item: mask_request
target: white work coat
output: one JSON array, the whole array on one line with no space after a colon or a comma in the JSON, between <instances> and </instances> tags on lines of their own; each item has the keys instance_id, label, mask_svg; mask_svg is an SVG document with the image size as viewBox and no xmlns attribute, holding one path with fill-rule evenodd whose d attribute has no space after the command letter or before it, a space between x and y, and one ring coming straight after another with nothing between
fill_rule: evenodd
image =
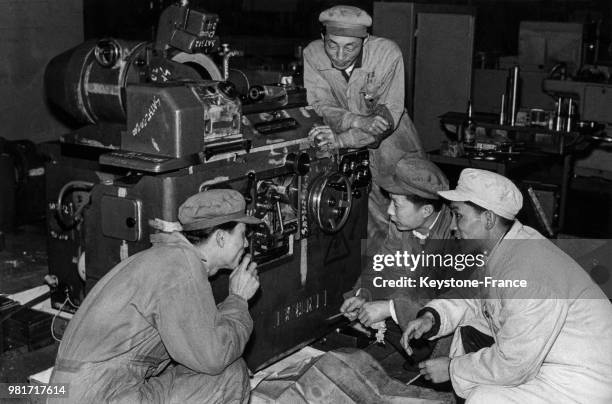
<instances>
[{"instance_id":1,"label":"white work coat","mask_svg":"<svg viewBox=\"0 0 612 404\"><path fill-rule=\"evenodd\" d=\"M487 264L487 275L500 279L526 279L531 285L526 288L487 289L480 292L483 299L436 299L426 305L439 314L439 330L433 338L455 332L451 352L450 376L454 389L459 396L468 398L468 403L556 403L579 402L593 404L612 403L612 305L606 296L577 263L535 230L516 221L499 245L491 252ZM473 353L464 354L458 327L470 325L492 336L495 341L493 345Z\"/></svg>"}]
</instances>

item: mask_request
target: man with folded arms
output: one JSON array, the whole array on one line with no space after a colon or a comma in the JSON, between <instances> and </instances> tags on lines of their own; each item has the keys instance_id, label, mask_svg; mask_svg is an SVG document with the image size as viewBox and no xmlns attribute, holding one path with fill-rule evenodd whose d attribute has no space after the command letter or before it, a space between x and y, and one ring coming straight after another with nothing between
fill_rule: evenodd
<instances>
[{"instance_id":1,"label":"man with folded arms","mask_svg":"<svg viewBox=\"0 0 612 404\"><path fill-rule=\"evenodd\" d=\"M368 30L373 22L369 14L360 8L344 5L337 5L321 12L319 18L322 28L321 38L310 43L304 50L304 85L307 90L308 102L323 119L326 125L313 128L310 135L319 146L331 145L342 148L354 148L367 147L370 151L370 160L373 184L368 201L368 248L373 251L378 249L385 238L389 228L386 213L388 202L379 189L379 182L384 176L392 174L396 164L405 153L424 158L423 148L415 127L405 108L404 62L400 48L390 39L369 35Z\"/></svg>"}]
</instances>

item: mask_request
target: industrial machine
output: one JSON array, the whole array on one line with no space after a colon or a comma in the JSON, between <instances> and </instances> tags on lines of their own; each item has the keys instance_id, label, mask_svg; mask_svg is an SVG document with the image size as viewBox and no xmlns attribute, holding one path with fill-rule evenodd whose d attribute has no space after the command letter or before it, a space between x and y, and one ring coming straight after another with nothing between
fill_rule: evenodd
<instances>
[{"instance_id":1,"label":"industrial machine","mask_svg":"<svg viewBox=\"0 0 612 404\"><path fill-rule=\"evenodd\" d=\"M161 16L157 37L154 43L134 43L113 39L85 43L54 58L47 67L45 82L50 103L85 126L62 137L59 150L47 168L48 233L49 271L55 278L52 306L74 312L92 286L119 261L150 246L150 233L177 229L177 208L192 194L213 187L229 187L244 193L248 212L264 220L250 234L250 249L259 266L260 290L250 303L255 329L244 356L252 371L274 361L328 332L335 325L326 319L338 312L343 293L351 288L361 271L361 240L366 237L367 195L370 185L368 150L319 150L307 139L310 128L323 122L307 104L305 90L291 85L257 85L240 95L229 81L223 81L213 55L218 49L215 37L216 16L179 5L168 8ZM212 281L215 298L224 299L228 290L228 276L220 273ZM224 65L232 52L226 47L220 52Z\"/></svg>"},{"instance_id":2,"label":"industrial machine","mask_svg":"<svg viewBox=\"0 0 612 404\"><path fill-rule=\"evenodd\" d=\"M612 124L612 113L609 106L612 101L612 84L604 82L590 82L566 80L548 79L543 82L542 88L544 92L559 100L558 105L568 105L564 111L566 116L570 117L573 115L580 117L581 121L572 123L580 129L582 124L594 127L599 125L600 137L609 137L610 127ZM576 110L571 115L568 110L572 105Z\"/></svg>"}]
</instances>

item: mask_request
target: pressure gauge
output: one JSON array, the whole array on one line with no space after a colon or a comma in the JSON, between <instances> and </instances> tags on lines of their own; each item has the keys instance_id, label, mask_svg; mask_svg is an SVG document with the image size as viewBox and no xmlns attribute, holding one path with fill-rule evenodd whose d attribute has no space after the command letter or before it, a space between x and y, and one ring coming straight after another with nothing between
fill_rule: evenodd
<instances>
[{"instance_id":1,"label":"pressure gauge","mask_svg":"<svg viewBox=\"0 0 612 404\"><path fill-rule=\"evenodd\" d=\"M113 39L101 39L97 44L94 50L96 60L101 66L106 67L113 67L117 63L120 58L121 54L121 49L118 43Z\"/></svg>"}]
</instances>

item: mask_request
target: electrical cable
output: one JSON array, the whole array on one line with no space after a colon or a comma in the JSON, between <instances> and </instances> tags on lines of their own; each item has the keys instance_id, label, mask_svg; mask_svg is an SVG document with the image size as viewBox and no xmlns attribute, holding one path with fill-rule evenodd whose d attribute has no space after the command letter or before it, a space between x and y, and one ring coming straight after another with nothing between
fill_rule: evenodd
<instances>
[{"instance_id":1,"label":"electrical cable","mask_svg":"<svg viewBox=\"0 0 612 404\"><path fill-rule=\"evenodd\" d=\"M62 340L57 338L54 332L54 326L56 318L57 318L62 311L64 307L70 300L69 296L70 295L66 294L66 298L58 310L54 315L51 324L51 329L50 329L53 339L58 342L62 342L60 341Z\"/></svg>"},{"instance_id":2,"label":"electrical cable","mask_svg":"<svg viewBox=\"0 0 612 404\"><path fill-rule=\"evenodd\" d=\"M241 70L233 68L228 69L231 71L234 71L240 73L244 78L246 83L247 93L251 86L249 80L245 73Z\"/></svg>"},{"instance_id":3,"label":"electrical cable","mask_svg":"<svg viewBox=\"0 0 612 404\"><path fill-rule=\"evenodd\" d=\"M76 309L77 309L81 306L79 305L74 304L70 298L69 294L67 294L67 299L68 303Z\"/></svg>"}]
</instances>

